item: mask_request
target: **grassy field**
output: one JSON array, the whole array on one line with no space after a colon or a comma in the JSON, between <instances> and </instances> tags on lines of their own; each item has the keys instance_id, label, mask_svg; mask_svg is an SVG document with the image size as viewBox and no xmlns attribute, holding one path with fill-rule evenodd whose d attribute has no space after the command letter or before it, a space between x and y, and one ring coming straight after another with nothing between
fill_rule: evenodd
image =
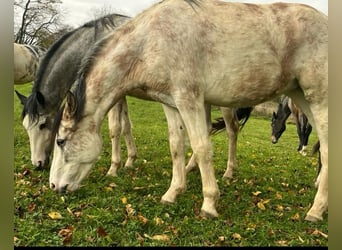
<instances>
[{"instance_id":1,"label":"grassy field","mask_svg":"<svg viewBox=\"0 0 342 250\"><path fill-rule=\"evenodd\" d=\"M301 156L296 150L298 143L295 125L290 123L278 144L274 145L270 142L270 117L252 115L239 136L237 157L239 166L232 181L225 181L221 178L226 168L227 154L227 137L225 133L218 134L212 138L214 150L214 165L221 194L217 209L220 215L217 219L204 219L199 216L199 212L203 198L199 171L192 171L187 177L187 191L178 197L177 202L171 205L162 205L159 200L169 186L172 172L166 120L160 104L128 97L129 112L133 125L133 132L138 150L138 158L133 169L120 169L118 177L105 177L106 172L110 164L111 146L108 134L107 120L103 124L102 132L104 143L101 159L97 161L90 175L84 182L85 186L73 193L66 195L60 195L49 190L49 170L36 170L30 163L30 153L28 136L22 125L20 116L22 108L15 95L14 148L15 152L14 179L14 246L207 246L328 246L328 216L326 212L323 222L313 223L304 221L305 214L311 206L316 190L314 184L317 168L317 156ZM14 87L23 94L29 94L31 89L30 85ZM314 130L309 139L309 148L316 142L317 136ZM123 161L126 159L126 148L122 142ZM213 110L213 119L220 116L219 110ZM191 155L191 149L188 148L187 158Z\"/></svg>"}]
</instances>

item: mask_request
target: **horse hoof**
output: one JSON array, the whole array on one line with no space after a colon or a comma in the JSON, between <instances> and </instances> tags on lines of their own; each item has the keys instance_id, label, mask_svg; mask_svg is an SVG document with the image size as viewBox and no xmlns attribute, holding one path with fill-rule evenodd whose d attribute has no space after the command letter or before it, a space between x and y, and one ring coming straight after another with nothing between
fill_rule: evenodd
<instances>
[{"instance_id":1,"label":"horse hoof","mask_svg":"<svg viewBox=\"0 0 342 250\"><path fill-rule=\"evenodd\" d=\"M218 214L215 210L215 213L211 213L203 210L201 210L200 215L200 217L211 219L217 218L218 216Z\"/></svg>"},{"instance_id":2,"label":"horse hoof","mask_svg":"<svg viewBox=\"0 0 342 250\"><path fill-rule=\"evenodd\" d=\"M306 222L307 221L315 222L323 220L322 216L316 216L308 214L307 214L305 218Z\"/></svg>"},{"instance_id":3,"label":"horse hoof","mask_svg":"<svg viewBox=\"0 0 342 250\"><path fill-rule=\"evenodd\" d=\"M169 205L174 204L174 202L167 200L163 199L162 198L160 202L165 205Z\"/></svg>"}]
</instances>

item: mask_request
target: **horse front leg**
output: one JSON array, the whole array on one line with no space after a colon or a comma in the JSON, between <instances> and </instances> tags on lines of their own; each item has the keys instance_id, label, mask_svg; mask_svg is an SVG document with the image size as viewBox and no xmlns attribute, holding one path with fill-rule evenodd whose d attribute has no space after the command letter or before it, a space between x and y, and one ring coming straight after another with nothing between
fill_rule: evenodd
<instances>
[{"instance_id":1,"label":"horse front leg","mask_svg":"<svg viewBox=\"0 0 342 250\"><path fill-rule=\"evenodd\" d=\"M175 100L176 104L187 130L192 148L201 173L203 197L204 197L203 203L201 209L201 215L205 217L217 217L216 205L220 194L212 163L212 148L208 131L205 107L203 99L199 100L188 95L185 97Z\"/></svg>"},{"instance_id":2,"label":"horse front leg","mask_svg":"<svg viewBox=\"0 0 342 250\"><path fill-rule=\"evenodd\" d=\"M183 193L186 189L186 182L185 159L185 128L181 117L176 109L169 107L165 105L162 105L167 120L168 126L168 132L170 149L172 160L172 178L170 186L166 193L162 196L161 201L163 204L174 203L178 194Z\"/></svg>"},{"instance_id":3,"label":"horse front leg","mask_svg":"<svg viewBox=\"0 0 342 250\"><path fill-rule=\"evenodd\" d=\"M237 118L235 115L235 109L226 107L221 107L221 113L222 111L224 121L225 121L227 133L229 140L228 156L227 167L225 172L222 178L229 179L233 178L233 170L237 168L236 151L237 144L237 140L239 129L239 123Z\"/></svg>"},{"instance_id":4,"label":"horse front leg","mask_svg":"<svg viewBox=\"0 0 342 250\"><path fill-rule=\"evenodd\" d=\"M120 117L122 105L121 100L120 100L110 109L107 115L108 115L108 120L109 132L111 140L112 146L111 165L107 173L108 176L117 176L117 172L118 170L121 166L121 149L120 145L121 127L121 120L120 122L121 117Z\"/></svg>"}]
</instances>

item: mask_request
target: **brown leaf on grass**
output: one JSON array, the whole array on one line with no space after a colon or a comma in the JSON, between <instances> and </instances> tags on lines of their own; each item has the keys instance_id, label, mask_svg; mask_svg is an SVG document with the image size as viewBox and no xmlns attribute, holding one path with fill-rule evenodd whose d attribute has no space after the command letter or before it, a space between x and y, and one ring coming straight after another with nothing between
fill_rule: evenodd
<instances>
[{"instance_id":1,"label":"brown leaf on grass","mask_svg":"<svg viewBox=\"0 0 342 250\"><path fill-rule=\"evenodd\" d=\"M35 209L36 205L34 203L30 203L28 206L28 211L31 212Z\"/></svg>"},{"instance_id":2,"label":"brown leaf on grass","mask_svg":"<svg viewBox=\"0 0 342 250\"><path fill-rule=\"evenodd\" d=\"M104 227L101 227L101 226L97 228L97 233L99 236L100 237L106 237L107 235L106 231L102 228Z\"/></svg>"},{"instance_id":3,"label":"brown leaf on grass","mask_svg":"<svg viewBox=\"0 0 342 250\"><path fill-rule=\"evenodd\" d=\"M300 216L299 213L297 213L290 218L294 221L295 220L299 220Z\"/></svg>"},{"instance_id":4,"label":"brown leaf on grass","mask_svg":"<svg viewBox=\"0 0 342 250\"><path fill-rule=\"evenodd\" d=\"M143 216L139 213L138 216L138 220L144 224L146 224L148 221L148 219Z\"/></svg>"},{"instance_id":5,"label":"brown leaf on grass","mask_svg":"<svg viewBox=\"0 0 342 250\"><path fill-rule=\"evenodd\" d=\"M144 242L144 238L138 233L137 234L137 239L139 243L140 246L143 246Z\"/></svg>"},{"instance_id":6,"label":"brown leaf on grass","mask_svg":"<svg viewBox=\"0 0 342 250\"><path fill-rule=\"evenodd\" d=\"M73 226L69 226L66 228L61 229L58 233L59 236L64 237L63 241L63 245L67 245L71 243L72 236L73 234L74 228Z\"/></svg>"},{"instance_id":7,"label":"brown leaf on grass","mask_svg":"<svg viewBox=\"0 0 342 250\"><path fill-rule=\"evenodd\" d=\"M324 237L324 238L328 238L328 234L326 234L316 229L310 234L315 235L320 235Z\"/></svg>"},{"instance_id":8,"label":"brown leaf on grass","mask_svg":"<svg viewBox=\"0 0 342 250\"><path fill-rule=\"evenodd\" d=\"M200 209L199 209L197 204L195 201L193 208L194 214L198 216L200 213Z\"/></svg>"}]
</instances>

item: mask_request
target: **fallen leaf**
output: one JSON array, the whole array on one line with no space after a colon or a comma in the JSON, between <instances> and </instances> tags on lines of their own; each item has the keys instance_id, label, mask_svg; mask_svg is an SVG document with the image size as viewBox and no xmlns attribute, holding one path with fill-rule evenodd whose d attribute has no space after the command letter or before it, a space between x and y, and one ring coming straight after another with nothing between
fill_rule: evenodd
<instances>
[{"instance_id":1,"label":"fallen leaf","mask_svg":"<svg viewBox=\"0 0 342 250\"><path fill-rule=\"evenodd\" d=\"M262 193L259 191L255 191L257 192L253 192L254 197L255 196L257 196Z\"/></svg>"},{"instance_id":2,"label":"fallen leaf","mask_svg":"<svg viewBox=\"0 0 342 250\"><path fill-rule=\"evenodd\" d=\"M153 240L169 241L170 241L170 240L169 236L165 235L165 234L160 235L156 235L152 236L152 237L147 234L144 234L145 237Z\"/></svg>"},{"instance_id":3,"label":"fallen leaf","mask_svg":"<svg viewBox=\"0 0 342 250\"><path fill-rule=\"evenodd\" d=\"M110 192L114 191L113 190L112 187L104 187L105 191Z\"/></svg>"},{"instance_id":4,"label":"fallen leaf","mask_svg":"<svg viewBox=\"0 0 342 250\"><path fill-rule=\"evenodd\" d=\"M138 216L139 221L140 221L144 224L146 224L148 221L149 220L140 214Z\"/></svg>"},{"instance_id":5,"label":"fallen leaf","mask_svg":"<svg viewBox=\"0 0 342 250\"><path fill-rule=\"evenodd\" d=\"M262 202L258 202L257 205L259 209L264 210L266 209L263 203Z\"/></svg>"},{"instance_id":6,"label":"fallen leaf","mask_svg":"<svg viewBox=\"0 0 342 250\"><path fill-rule=\"evenodd\" d=\"M324 238L328 238L328 235L316 229L310 234L315 235L320 235L324 237Z\"/></svg>"},{"instance_id":7,"label":"fallen leaf","mask_svg":"<svg viewBox=\"0 0 342 250\"><path fill-rule=\"evenodd\" d=\"M282 212L284 209L282 205L277 205L276 210Z\"/></svg>"},{"instance_id":8,"label":"fallen leaf","mask_svg":"<svg viewBox=\"0 0 342 250\"><path fill-rule=\"evenodd\" d=\"M60 213L56 212L51 212L47 215L52 219L57 220L58 219L62 219L62 215Z\"/></svg>"},{"instance_id":9,"label":"fallen leaf","mask_svg":"<svg viewBox=\"0 0 342 250\"><path fill-rule=\"evenodd\" d=\"M123 204L126 204L127 202L127 198L126 197L122 197L121 200Z\"/></svg>"},{"instance_id":10,"label":"fallen leaf","mask_svg":"<svg viewBox=\"0 0 342 250\"><path fill-rule=\"evenodd\" d=\"M154 220L156 225L160 225L164 224L164 222L161 218L157 217L155 217Z\"/></svg>"},{"instance_id":11,"label":"fallen leaf","mask_svg":"<svg viewBox=\"0 0 342 250\"><path fill-rule=\"evenodd\" d=\"M28 207L28 211L31 212L35 209L36 205L34 203L30 203Z\"/></svg>"},{"instance_id":12,"label":"fallen leaf","mask_svg":"<svg viewBox=\"0 0 342 250\"><path fill-rule=\"evenodd\" d=\"M133 216L135 212L135 210L133 209L131 204L127 204L126 207L126 211L128 215L129 216Z\"/></svg>"},{"instance_id":13,"label":"fallen leaf","mask_svg":"<svg viewBox=\"0 0 342 250\"><path fill-rule=\"evenodd\" d=\"M106 237L107 235L107 234L104 229L100 226L100 227L97 228L97 232L99 236L100 237Z\"/></svg>"},{"instance_id":14,"label":"fallen leaf","mask_svg":"<svg viewBox=\"0 0 342 250\"><path fill-rule=\"evenodd\" d=\"M242 238L240 234L238 233L233 233L232 238L233 236L233 240L234 239L240 240Z\"/></svg>"},{"instance_id":15,"label":"fallen leaf","mask_svg":"<svg viewBox=\"0 0 342 250\"><path fill-rule=\"evenodd\" d=\"M282 199L282 195L278 192L276 192L276 199L281 200Z\"/></svg>"},{"instance_id":16,"label":"fallen leaf","mask_svg":"<svg viewBox=\"0 0 342 250\"><path fill-rule=\"evenodd\" d=\"M288 246L288 245L287 241L281 240L280 241L276 241L277 244L281 246Z\"/></svg>"},{"instance_id":17,"label":"fallen leaf","mask_svg":"<svg viewBox=\"0 0 342 250\"><path fill-rule=\"evenodd\" d=\"M299 220L300 216L299 213L296 213L295 215L290 218L293 220Z\"/></svg>"}]
</instances>

